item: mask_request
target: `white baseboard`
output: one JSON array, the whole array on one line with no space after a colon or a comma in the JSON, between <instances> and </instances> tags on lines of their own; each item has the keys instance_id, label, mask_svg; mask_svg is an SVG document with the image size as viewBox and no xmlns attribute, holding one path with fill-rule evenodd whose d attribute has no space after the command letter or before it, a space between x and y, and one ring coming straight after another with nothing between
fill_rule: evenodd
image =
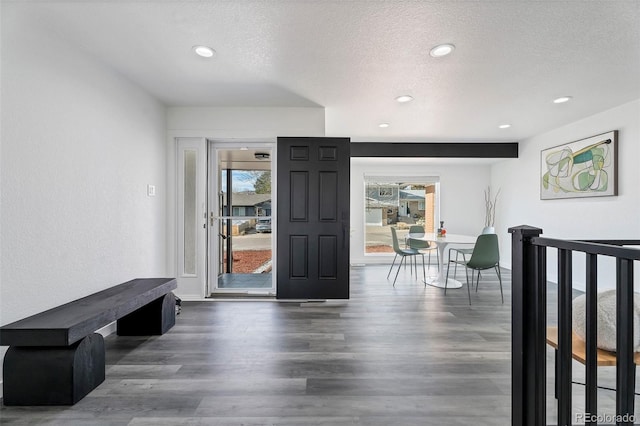
<instances>
[{"instance_id":1,"label":"white baseboard","mask_svg":"<svg viewBox=\"0 0 640 426\"><path fill-rule=\"evenodd\" d=\"M8 346L2 346L4 347L0 347L0 360L4 360L4 357L6 353L9 348ZM3 394L3 380L2 373L3 373L0 369L0 398L2 398ZM0 418L1 420L1 416L0 414Z\"/></svg>"},{"instance_id":2,"label":"white baseboard","mask_svg":"<svg viewBox=\"0 0 640 426\"><path fill-rule=\"evenodd\" d=\"M177 295L183 302L202 301L206 301L211 300L198 295Z\"/></svg>"},{"instance_id":3,"label":"white baseboard","mask_svg":"<svg viewBox=\"0 0 640 426\"><path fill-rule=\"evenodd\" d=\"M106 326L103 327L97 330L96 329L96 333L100 334L104 337L106 337L111 334L115 333L117 330L117 322L114 321Z\"/></svg>"}]
</instances>

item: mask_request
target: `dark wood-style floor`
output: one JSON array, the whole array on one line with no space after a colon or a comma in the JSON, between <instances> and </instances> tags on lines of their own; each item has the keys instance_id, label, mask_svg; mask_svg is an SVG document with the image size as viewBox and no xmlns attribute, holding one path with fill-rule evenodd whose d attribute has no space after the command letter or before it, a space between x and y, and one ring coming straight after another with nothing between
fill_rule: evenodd
<instances>
[{"instance_id":1,"label":"dark wood-style floor","mask_svg":"<svg viewBox=\"0 0 640 426\"><path fill-rule=\"evenodd\" d=\"M174 328L163 336L144 338L108 336L105 340L107 348L107 380L73 407L1 407L0 424L120 425L360 425L510 425L511 348L510 333L511 310L510 274L504 270L505 304L501 303L496 275L488 271L483 276L478 293L472 293L473 304L469 307L466 288L448 291L445 297L441 289L424 285L409 275L409 270L401 271L395 289L386 278L388 266L352 267L351 300L343 302L301 303L263 301L186 302ZM553 397L551 393L549 410L553 411ZM554 372L550 363L549 376Z\"/></svg>"}]
</instances>

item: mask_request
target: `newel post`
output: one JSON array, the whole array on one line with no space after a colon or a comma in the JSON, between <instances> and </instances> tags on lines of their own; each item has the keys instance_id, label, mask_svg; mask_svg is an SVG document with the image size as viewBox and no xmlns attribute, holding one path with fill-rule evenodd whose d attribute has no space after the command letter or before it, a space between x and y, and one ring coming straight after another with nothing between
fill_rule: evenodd
<instances>
[{"instance_id":1,"label":"newel post","mask_svg":"<svg viewBox=\"0 0 640 426\"><path fill-rule=\"evenodd\" d=\"M546 333L546 250L532 244L531 239L542 235L542 229L524 225L508 229L512 236L512 426L538 426L546 424L545 388L546 374L545 337Z\"/></svg>"}]
</instances>

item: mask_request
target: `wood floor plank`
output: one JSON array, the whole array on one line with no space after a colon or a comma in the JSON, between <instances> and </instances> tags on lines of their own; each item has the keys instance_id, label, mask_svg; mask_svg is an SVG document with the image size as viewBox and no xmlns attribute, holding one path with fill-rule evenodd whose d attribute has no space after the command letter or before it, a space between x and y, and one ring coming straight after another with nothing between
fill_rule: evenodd
<instances>
[{"instance_id":1,"label":"wood floor plank","mask_svg":"<svg viewBox=\"0 0 640 426\"><path fill-rule=\"evenodd\" d=\"M510 423L511 336L510 275L504 270L505 304L501 303L496 277L484 276L477 294L473 288L471 307L465 287L447 292L424 284L402 270L395 287L386 279L387 265L351 268L351 300L307 303L250 300L244 301L184 302L175 327L163 336L143 337L108 336L105 340L107 351L107 380L73 407L0 407L0 423L14 424L195 425L455 425L493 425Z\"/></svg>"}]
</instances>

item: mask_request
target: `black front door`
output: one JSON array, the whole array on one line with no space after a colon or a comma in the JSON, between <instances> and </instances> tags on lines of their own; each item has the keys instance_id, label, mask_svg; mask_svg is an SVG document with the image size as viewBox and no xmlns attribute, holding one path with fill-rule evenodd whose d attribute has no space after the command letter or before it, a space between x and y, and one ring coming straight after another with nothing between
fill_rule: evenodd
<instances>
[{"instance_id":1,"label":"black front door","mask_svg":"<svg viewBox=\"0 0 640 426\"><path fill-rule=\"evenodd\" d=\"M349 297L350 161L350 138L296 138L284 137L278 139L277 150L277 299L345 299Z\"/></svg>"}]
</instances>

